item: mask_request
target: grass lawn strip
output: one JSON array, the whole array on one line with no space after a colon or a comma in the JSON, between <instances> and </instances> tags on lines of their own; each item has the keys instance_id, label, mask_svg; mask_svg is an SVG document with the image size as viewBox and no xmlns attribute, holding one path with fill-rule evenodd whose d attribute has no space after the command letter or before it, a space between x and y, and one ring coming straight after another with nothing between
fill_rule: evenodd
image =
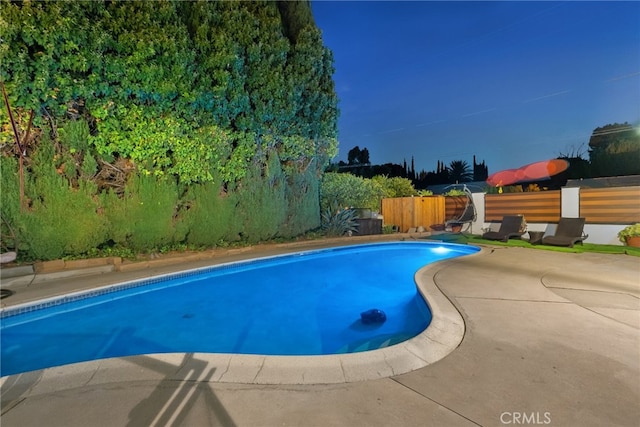
<instances>
[{"instance_id":1,"label":"grass lawn strip","mask_svg":"<svg viewBox=\"0 0 640 427\"><path fill-rule=\"evenodd\" d=\"M576 244L573 248L540 244L534 245L530 244L527 240L517 239L511 239L507 242L484 239L478 236L461 233L445 233L424 237L429 240L443 241L448 243L471 244L480 244L510 247L520 247L552 251L572 253L584 253L588 252L610 254L625 254L640 257L640 248L627 246L596 244L590 243Z\"/></svg>"}]
</instances>

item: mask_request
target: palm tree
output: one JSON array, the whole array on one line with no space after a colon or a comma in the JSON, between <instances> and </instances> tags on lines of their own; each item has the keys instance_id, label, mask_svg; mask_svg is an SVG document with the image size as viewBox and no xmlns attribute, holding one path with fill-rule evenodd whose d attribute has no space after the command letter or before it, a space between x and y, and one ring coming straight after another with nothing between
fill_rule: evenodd
<instances>
[{"instance_id":1,"label":"palm tree","mask_svg":"<svg viewBox=\"0 0 640 427\"><path fill-rule=\"evenodd\" d=\"M473 179L473 173L469 165L466 161L457 160L451 162L448 167L448 173L450 182L454 183L469 182Z\"/></svg>"}]
</instances>

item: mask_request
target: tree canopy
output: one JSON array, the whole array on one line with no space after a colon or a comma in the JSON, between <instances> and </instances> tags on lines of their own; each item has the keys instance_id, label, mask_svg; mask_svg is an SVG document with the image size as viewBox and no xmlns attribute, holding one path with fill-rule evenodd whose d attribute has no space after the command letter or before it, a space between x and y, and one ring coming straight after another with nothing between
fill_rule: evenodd
<instances>
[{"instance_id":1,"label":"tree canopy","mask_svg":"<svg viewBox=\"0 0 640 427\"><path fill-rule=\"evenodd\" d=\"M356 146L348 152L348 165L366 165L370 164L369 156L369 152L367 148L360 149L358 146Z\"/></svg>"},{"instance_id":2,"label":"tree canopy","mask_svg":"<svg viewBox=\"0 0 640 427\"><path fill-rule=\"evenodd\" d=\"M447 168L449 176L450 182L457 183L468 182L473 179L473 172L471 168L467 162L462 160L457 160L451 162Z\"/></svg>"},{"instance_id":3,"label":"tree canopy","mask_svg":"<svg viewBox=\"0 0 640 427\"><path fill-rule=\"evenodd\" d=\"M592 176L610 176L631 175L640 174L640 132L627 123L621 124L615 123L596 128L591 135L589 142L589 152L591 171Z\"/></svg>"},{"instance_id":4,"label":"tree canopy","mask_svg":"<svg viewBox=\"0 0 640 427\"><path fill-rule=\"evenodd\" d=\"M141 170L154 175L175 175L184 183L210 181L216 173L230 181L241 179L248 163L275 149L285 166L305 169L313 158L322 166L336 153L337 119L337 100L332 79L333 61L331 52L323 45L320 33L304 4L289 7L266 1L248 2L189 2L160 0L124 2L2 2L0 13L3 45L0 51L1 75L13 107L18 109L17 121L25 129L29 109L35 111L35 127L52 126L63 129L67 122L81 118L90 124L87 154L109 162L117 158L127 158ZM9 129L4 127L2 137L3 144L12 139ZM280 10L288 12L284 21Z\"/></svg>"},{"instance_id":5,"label":"tree canopy","mask_svg":"<svg viewBox=\"0 0 640 427\"><path fill-rule=\"evenodd\" d=\"M52 259L112 248L140 251L166 249L167 245L221 245L236 241L255 242L271 238L296 236L320 226L319 185L325 166L337 151L337 100L333 80L333 58L314 23L308 2L236 1L16 1L0 0L0 78L11 108L3 108L0 118L1 244L30 259ZM19 144L14 143L14 123Z\"/></svg>"}]
</instances>

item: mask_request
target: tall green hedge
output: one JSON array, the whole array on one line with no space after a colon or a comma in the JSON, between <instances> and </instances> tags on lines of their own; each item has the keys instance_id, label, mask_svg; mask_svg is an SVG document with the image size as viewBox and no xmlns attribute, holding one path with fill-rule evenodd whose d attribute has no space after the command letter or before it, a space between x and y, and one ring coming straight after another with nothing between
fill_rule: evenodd
<instances>
[{"instance_id":1,"label":"tall green hedge","mask_svg":"<svg viewBox=\"0 0 640 427\"><path fill-rule=\"evenodd\" d=\"M102 158L126 157L134 161L140 170L158 175L172 174L184 183L208 181L212 179L211 167L225 170L228 180L242 178L244 169L232 161L234 149L246 151L243 142L248 138L253 145L267 144L278 148L283 159L300 150L296 145L312 146L312 153L335 155L337 127L337 100L332 79L333 69L331 52L323 46L319 29L309 24L300 29L294 45L284 34L284 26L276 2L188 2L161 0L122 2L2 2L0 13L3 44L0 50L1 75L14 108L37 111L36 126L44 126L45 118L52 118L59 127L82 105L80 114L90 119L94 127L89 143ZM2 141L10 144L12 136L5 127ZM297 141L293 146L289 143L292 136Z\"/></svg>"},{"instance_id":2,"label":"tall green hedge","mask_svg":"<svg viewBox=\"0 0 640 427\"><path fill-rule=\"evenodd\" d=\"M181 212L181 217L185 224L188 231L186 238L186 243L198 246L209 246L217 244L224 244L240 240L241 224L237 217L237 194L226 192L220 185L213 182L208 182L203 184L189 187L187 194L183 198L183 204Z\"/></svg>"},{"instance_id":3,"label":"tall green hedge","mask_svg":"<svg viewBox=\"0 0 640 427\"><path fill-rule=\"evenodd\" d=\"M95 186L89 181L81 181L79 188L72 188L67 179L55 168L54 149L49 139L45 138L34 155L33 161L35 171L26 179L28 209L18 215L18 220L11 221L20 233L20 241L26 244L31 256L38 259L55 259L68 254L83 253L99 245L105 240L107 233L107 224L104 216L98 214L99 205L93 196L96 192ZM15 181L16 175L12 175L8 181Z\"/></svg>"},{"instance_id":4,"label":"tall green hedge","mask_svg":"<svg viewBox=\"0 0 640 427\"><path fill-rule=\"evenodd\" d=\"M122 198L111 192L103 193L101 199L103 214L109 225L109 235L114 243L139 251L154 249L179 241L184 240L184 235L175 240L176 230L174 216L178 200L177 187L174 181L168 178L139 175L133 175L126 188L125 194Z\"/></svg>"},{"instance_id":5,"label":"tall green hedge","mask_svg":"<svg viewBox=\"0 0 640 427\"><path fill-rule=\"evenodd\" d=\"M2 220L20 230L29 257L45 259L78 254L94 247L116 244L139 250L150 250L174 243L209 245L240 239L252 242L274 237L300 234L319 225L319 181L328 162L337 152L337 101L333 81L333 59L311 17L308 1L292 7L269 1L235 2L190 1L70 2L0 1L0 72L21 136L25 135L30 111L35 112L30 141L24 141L27 205L20 211L16 191L18 157L6 109L2 109L0 140L2 160ZM74 208L74 214L64 213L65 206Z\"/></svg>"},{"instance_id":6,"label":"tall green hedge","mask_svg":"<svg viewBox=\"0 0 640 427\"><path fill-rule=\"evenodd\" d=\"M274 154L265 167L253 165L250 169L239 190L239 200L238 209L242 223L241 236L253 243L275 237L282 226L286 215L285 186L284 178L276 155Z\"/></svg>"},{"instance_id":7,"label":"tall green hedge","mask_svg":"<svg viewBox=\"0 0 640 427\"><path fill-rule=\"evenodd\" d=\"M285 225L281 229L282 237L290 237L299 235L310 229L314 229L320 227L320 207L318 198L320 183L315 173L315 169L313 165L309 165L305 173L293 173L288 176L285 196L287 201L287 217Z\"/></svg>"}]
</instances>

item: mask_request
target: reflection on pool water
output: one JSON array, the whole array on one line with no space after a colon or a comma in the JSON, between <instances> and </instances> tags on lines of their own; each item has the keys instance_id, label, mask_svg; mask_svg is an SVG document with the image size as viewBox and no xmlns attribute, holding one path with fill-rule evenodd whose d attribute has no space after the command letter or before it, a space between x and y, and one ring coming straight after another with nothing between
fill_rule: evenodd
<instances>
[{"instance_id":1,"label":"reflection on pool water","mask_svg":"<svg viewBox=\"0 0 640 427\"><path fill-rule=\"evenodd\" d=\"M478 248L460 245L423 242L401 242L351 246L311 251L221 265L107 287L92 291L2 310L1 341L1 376L82 361L139 354L185 352L257 354L270 355L320 355L358 352L385 347L409 339L426 329L431 320L431 312L415 286L414 275L423 265L476 252ZM386 313L386 322L363 324L360 313L375 308Z\"/></svg>"}]
</instances>

